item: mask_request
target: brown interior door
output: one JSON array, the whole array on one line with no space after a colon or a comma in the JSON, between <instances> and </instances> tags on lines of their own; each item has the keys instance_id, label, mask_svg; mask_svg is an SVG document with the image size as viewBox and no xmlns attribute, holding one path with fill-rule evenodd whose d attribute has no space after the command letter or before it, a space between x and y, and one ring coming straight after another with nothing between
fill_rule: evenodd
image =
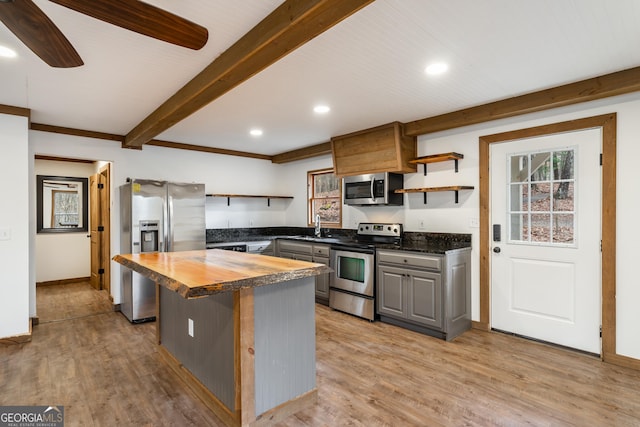
<instances>
[{"instance_id":1,"label":"brown interior door","mask_svg":"<svg viewBox=\"0 0 640 427\"><path fill-rule=\"evenodd\" d=\"M95 174L89 177L90 189L90 228L91 250L91 271L90 282L93 287L98 290L102 289L101 259L102 257L101 251L102 247L101 236L99 229L101 225L100 216L100 195L98 185L100 182L100 174Z\"/></svg>"},{"instance_id":2,"label":"brown interior door","mask_svg":"<svg viewBox=\"0 0 640 427\"><path fill-rule=\"evenodd\" d=\"M110 184L110 164L107 163L100 171L99 176L101 187L99 190L100 205L100 225L102 226L101 239L101 259L100 264L103 272L101 282L102 289L106 290L108 295L110 295L110 265L111 261L110 256Z\"/></svg>"}]
</instances>

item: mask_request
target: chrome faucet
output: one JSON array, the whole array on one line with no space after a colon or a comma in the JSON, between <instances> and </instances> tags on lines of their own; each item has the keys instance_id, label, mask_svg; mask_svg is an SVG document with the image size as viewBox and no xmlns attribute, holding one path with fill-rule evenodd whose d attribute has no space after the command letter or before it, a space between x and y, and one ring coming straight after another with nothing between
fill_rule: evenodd
<instances>
[{"instance_id":1,"label":"chrome faucet","mask_svg":"<svg viewBox=\"0 0 640 427\"><path fill-rule=\"evenodd\" d=\"M321 237L321 223L320 216L318 213L315 218L315 236L317 237Z\"/></svg>"}]
</instances>

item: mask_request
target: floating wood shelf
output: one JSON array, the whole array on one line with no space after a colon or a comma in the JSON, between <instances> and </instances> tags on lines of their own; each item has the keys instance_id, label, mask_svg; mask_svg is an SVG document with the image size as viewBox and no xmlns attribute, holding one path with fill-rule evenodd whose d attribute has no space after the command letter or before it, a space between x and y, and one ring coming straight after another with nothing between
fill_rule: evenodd
<instances>
[{"instance_id":1,"label":"floating wood shelf","mask_svg":"<svg viewBox=\"0 0 640 427\"><path fill-rule=\"evenodd\" d=\"M423 193L424 199L424 203L427 204L427 193L432 192L452 191L455 192L455 203L458 203L459 199L458 194L460 190L472 190L475 188L472 186L447 186L443 187L431 187L419 188L401 189L395 190L395 193Z\"/></svg>"},{"instance_id":2,"label":"floating wood shelf","mask_svg":"<svg viewBox=\"0 0 640 427\"><path fill-rule=\"evenodd\" d=\"M453 160L455 164L455 172L458 172L458 160L463 159L464 155L459 153L453 152L445 153L424 156L420 157L409 161L409 163L418 164L423 164L424 170L424 175L427 176L427 164L430 163L442 162L446 161Z\"/></svg>"},{"instance_id":3,"label":"floating wood shelf","mask_svg":"<svg viewBox=\"0 0 640 427\"><path fill-rule=\"evenodd\" d=\"M268 205L270 207L270 199L293 199L293 196L285 196L263 195L251 195L229 194L207 194L206 197L212 197L227 198L227 204L229 207L231 198L260 198L267 199Z\"/></svg>"}]
</instances>

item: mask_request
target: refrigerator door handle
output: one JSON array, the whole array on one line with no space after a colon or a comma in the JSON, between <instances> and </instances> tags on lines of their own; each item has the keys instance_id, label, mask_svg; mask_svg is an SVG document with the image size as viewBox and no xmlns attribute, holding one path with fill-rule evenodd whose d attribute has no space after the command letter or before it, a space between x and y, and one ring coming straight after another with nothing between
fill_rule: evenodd
<instances>
[{"instance_id":1,"label":"refrigerator door handle","mask_svg":"<svg viewBox=\"0 0 640 427\"><path fill-rule=\"evenodd\" d=\"M174 226L173 222L174 214L174 207L173 198L169 190L169 186L167 186L168 191L166 200L168 206L167 213L167 217L165 222L166 226L166 240L165 238L166 246L166 252L170 252L174 251L173 245L174 239L174 234L173 230Z\"/></svg>"}]
</instances>

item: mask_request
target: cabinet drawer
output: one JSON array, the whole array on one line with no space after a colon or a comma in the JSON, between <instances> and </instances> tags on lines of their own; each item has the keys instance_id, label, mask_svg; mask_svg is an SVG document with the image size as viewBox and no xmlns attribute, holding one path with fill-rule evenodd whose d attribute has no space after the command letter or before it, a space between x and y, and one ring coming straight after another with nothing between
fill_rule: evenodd
<instances>
[{"instance_id":1,"label":"cabinet drawer","mask_svg":"<svg viewBox=\"0 0 640 427\"><path fill-rule=\"evenodd\" d=\"M302 261L310 262L314 262L311 255L303 254L288 252L282 252L282 250L279 254L279 257Z\"/></svg>"},{"instance_id":2,"label":"cabinet drawer","mask_svg":"<svg viewBox=\"0 0 640 427\"><path fill-rule=\"evenodd\" d=\"M303 243L287 240L278 240L278 247L280 251L293 252L312 255L313 251L312 250L312 245L307 243Z\"/></svg>"},{"instance_id":3,"label":"cabinet drawer","mask_svg":"<svg viewBox=\"0 0 640 427\"><path fill-rule=\"evenodd\" d=\"M397 251L378 251L377 258L379 263L392 264L436 270L441 271L442 259L441 257L426 255L421 255L416 253L412 253Z\"/></svg>"},{"instance_id":4,"label":"cabinet drawer","mask_svg":"<svg viewBox=\"0 0 640 427\"><path fill-rule=\"evenodd\" d=\"M328 258L329 256L330 247L325 245L313 245L313 256L316 257L324 257Z\"/></svg>"}]
</instances>

